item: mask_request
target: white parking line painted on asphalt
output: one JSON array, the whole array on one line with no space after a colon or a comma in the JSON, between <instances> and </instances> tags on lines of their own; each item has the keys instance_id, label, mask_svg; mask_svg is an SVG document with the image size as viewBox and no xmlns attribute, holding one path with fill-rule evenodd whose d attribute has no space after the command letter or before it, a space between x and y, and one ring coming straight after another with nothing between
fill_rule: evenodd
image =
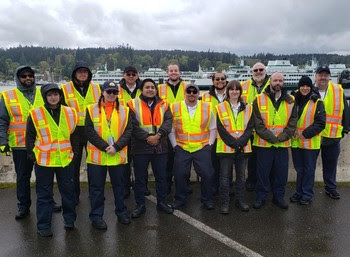
<instances>
[{"instance_id":1,"label":"white parking line painted on asphalt","mask_svg":"<svg viewBox=\"0 0 350 257\"><path fill-rule=\"evenodd\" d=\"M213 238L233 249L242 254L248 257L263 257L263 256L257 253L242 245L221 233L213 229L201 222L178 210L175 210L173 214L177 217L193 226L199 230L207 234ZM149 200L154 203L157 203L156 198L152 195L145 197Z\"/></svg>"}]
</instances>

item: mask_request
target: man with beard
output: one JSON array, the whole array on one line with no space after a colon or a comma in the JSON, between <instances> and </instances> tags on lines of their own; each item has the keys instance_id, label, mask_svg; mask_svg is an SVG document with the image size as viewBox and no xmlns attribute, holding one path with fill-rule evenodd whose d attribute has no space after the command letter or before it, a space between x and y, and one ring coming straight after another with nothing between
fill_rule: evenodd
<instances>
[{"instance_id":1,"label":"man with beard","mask_svg":"<svg viewBox=\"0 0 350 257\"><path fill-rule=\"evenodd\" d=\"M213 111L216 118L216 106L220 103L224 101L225 97L225 90L227 83L227 79L225 74L221 72L216 72L212 77L212 81L213 85L208 89L210 90L202 94L202 101L208 102L212 104L211 105ZM213 182L213 186L212 184L214 194L217 194L219 187L219 167L220 169L219 158L217 157L216 150L216 139L215 142L212 148L212 164L214 169Z\"/></svg>"},{"instance_id":2,"label":"man with beard","mask_svg":"<svg viewBox=\"0 0 350 257\"><path fill-rule=\"evenodd\" d=\"M167 70L168 79L165 84L158 84L158 93L160 98L165 100L170 104L176 103L184 100L185 87L185 83L180 77L180 69L178 63L173 62L168 65ZM168 152L167 171L168 193L168 195L171 191L172 179L173 175L174 153L170 143L168 140ZM187 189L191 192L191 188Z\"/></svg>"},{"instance_id":3,"label":"man with beard","mask_svg":"<svg viewBox=\"0 0 350 257\"><path fill-rule=\"evenodd\" d=\"M280 208L287 209L288 205L284 199L286 185L288 177L288 149L291 145L291 139L294 134L298 120L296 108L294 108L294 98L288 94L286 89L283 87L284 83L284 78L281 73L276 72L271 75L270 82L270 86L266 88L264 92L258 95L253 102L253 110L255 122L255 132L253 144L256 146L257 158L257 179L256 200L252 208L259 209L264 205L269 193L270 188L273 194L273 203Z\"/></svg>"},{"instance_id":4,"label":"man with beard","mask_svg":"<svg viewBox=\"0 0 350 257\"><path fill-rule=\"evenodd\" d=\"M91 71L85 62L77 62L73 70L70 82L62 85L62 88L64 96L64 101L66 105L75 109L77 113L78 117L78 122L77 126L75 130L71 136L71 142L74 154L73 160L74 170L74 179L76 198L76 204L80 203L79 202L80 190L80 168L83 150L84 147L86 150L87 140L85 129L85 121L86 107L91 104L94 104L98 102L101 94L101 90L98 84L91 83L92 75Z\"/></svg>"},{"instance_id":5,"label":"man with beard","mask_svg":"<svg viewBox=\"0 0 350 257\"><path fill-rule=\"evenodd\" d=\"M323 178L325 186L325 191L327 195L333 199L340 199L340 195L336 189L336 180L337 164L340 151L340 140L349 130L349 108L345 97L343 88L341 86L330 81L330 69L326 66L321 66L317 68L315 76L315 85L318 89L325 106L326 114L326 127L321 133L321 151L323 171Z\"/></svg>"},{"instance_id":6,"label":"man with beard","mask_svg":"<svg viewBox=\"0 0 350 257\"><path fill-rule=\"evenodd\" d=\"M247 103L252 104L256 96L265 90L270 83L269 77L266 73L266 68L264 64L258 61L252 68L252 78L246 81L242 82L242 99ZM252 152L248 160L248 176L246 180L246 187L247 191L254 191L255 189L257 179L256 176L256 151L255 146L252 146ZM253 135L250 140L253 141Z\"/></svg>"}]
</instances>

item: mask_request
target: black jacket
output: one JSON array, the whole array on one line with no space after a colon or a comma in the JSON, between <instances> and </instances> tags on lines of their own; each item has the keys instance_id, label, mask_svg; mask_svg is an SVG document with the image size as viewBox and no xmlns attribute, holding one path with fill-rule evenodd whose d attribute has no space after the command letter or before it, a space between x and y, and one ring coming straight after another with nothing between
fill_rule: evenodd
<instances>
[{"instance_id":1,"label":"black jacket","mask_svg":"<svg viewBox=\"0 0 350 257\"><path fill-rule=\"evenodd\" d=\"M243 151L242 150L248 143L252 134L254 127L254 121L253 114L251 117L243 134L237 139L236 139L232 136L230 134L224 127L220 120L218 114L217 116L217 130L221 138L228 147L235 148L239 152ZM240 107L238 111L238 113L246 109L246 103L242 102L240 102ZM222 155L226 155L229 153L217 153L218 156Z\"/></svg>"},{"instance_id":2,"label":"black jacket","mask_svg":"<svg viewBox=\"0 0 350 257\"><path fill-rule=\"evenodd\" d=\"M255 125L255 129L257 134L263 139L273 144L286 141L292 138L295 132L296 127L298 118L297 114L297 110L294 104L292 112L286 127L284 128L283 132L276 137L274 133L267 128L261 116L260 111L258 107L257 98L253 101L253 110ZM293 97L288 94L286 89L282 88L281 96L276 103L275 99L274 94L271 90L269 85L262 94L267 94L273 104L275 109L278 110L280 105L282 101L287 101L289 104L294 102Z\"/></svg>"},{"instance_id":3,"label":"black jacket","mask_svg":"<svg viewBox=\"0 0 350 257\"><path fill-rule=\"evenodd\" d=\"M101 151L105 151L109 144L100 137L95 129L88 110L86 111L85 128L85 132L88 140L91 143ZM127 146L131 137L132 131L132 122L130 112L129 113L128 122L124 131L120 138L113 145L117 152L124 148L126 146Z\"/></svg>"},{"instance_id":4,"label":"black jacket","mask_svg":"<svg viewBox=\"0 0 350 257\"><path fill-rule=\"evenodd\" d=\"M159 130L154 133L161 133L160 143L158 145L154 146L149 145L146 140L150 134L141 128L139 123L134 112L130 108L131 117L132 115L133 129L132 138L131 142L132 148L132 154L162 154L168 152L168 146L167 139L168 135L171 131L172 127L173 117L169 107L164 114L163 124L160 126ZM160 101L165 101L156 96L153 106L157 105ZM144 100L141 94L140 98L143 102ZM152 111L153 114L153 110Z\"/></svg>"},{"instance_id":5,"label":"black jacket","mask_svg":"<svg viewBox=\"0 0 350 257\"><path fill-rule=\"evenodd\" d=\"M122 88L128 92L128 93L131 97L133 100L136 96L138 88L139 89L140 89L141 81L139 78L136 80L136 87L134 91L132 92L131 93L127 85L126 84L126 80L123 78L122 78L119 83L121 87Z\"/></svg>"}]
</instances>

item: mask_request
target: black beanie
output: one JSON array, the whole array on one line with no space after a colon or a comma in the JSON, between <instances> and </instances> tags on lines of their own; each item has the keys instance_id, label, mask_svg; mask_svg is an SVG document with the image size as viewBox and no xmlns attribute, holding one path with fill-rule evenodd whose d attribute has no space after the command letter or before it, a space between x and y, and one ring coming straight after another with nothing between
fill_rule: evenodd
<instances>
[{"instance_id":1,"label":"black beanie","mask_svg":"<svg viewBox=\"0 0 350 257\"><path fill-rule=\"evenodd\" d=\"M299 81L298 84L298 88L300 88L302 86L306 85L310 87L311 88L313 88L313 84L311 79L307 76L302 76Z\"/></svg>"}]
</instances>

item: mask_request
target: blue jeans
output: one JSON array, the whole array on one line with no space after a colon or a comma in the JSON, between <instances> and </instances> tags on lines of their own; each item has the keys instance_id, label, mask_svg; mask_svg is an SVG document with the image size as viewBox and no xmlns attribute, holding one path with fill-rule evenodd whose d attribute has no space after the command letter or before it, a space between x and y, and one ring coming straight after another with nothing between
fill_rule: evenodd
<instances>
[{"instance_id":1,"label":"blue jeans","mask_svg":"<svg viewBox=\"0 0 350 257\"><path fill-rule=\"evenodd\" d=\"M271 187L274 198L278 200L283 199L285 194L285 187L287 183L288 177L288 148L279 148L271 147L267 148L261 147L257 147L257 200L266 200Z\"/></svg>"},{"instance_id":2,"label":"blue jeans","mask_svg":"<svg viewBox=\"0 0 350 257\"><path fill-rule=\"evenodd\" d=\"M53 195L54 174L56 173L56 178L60 194L61 194L62 202L63 218L66 223L74 223L76 219L75 202L75 194L73 176L74 175L73 168L73 163L71 162L68 166L64 167L47 167L35 165L36 182L37 204L37 226L38 230L48 229L51 227L52 213L52 209L54 204Z\"/></svg>"},{"instance_id":3,"label":"blue jeans","mask_svg":"<svg viewBox=\"0 0 350 257\"><path fill-rule=\"evenodd\" d=\"M107 166L88 164L87 173L88 171L89 197L91 206L91 210L89 216L91 221L97 221L102 219L104 212L104 193L107 171L108 170L113 190L115 203L115 214L118 216L126 214L127 212L126 206L124 204L124 199L125 177L123 173L125 172L125 165Z\"/></svg>"},{"instance_id":4,"label":"blue jeans","mask_svg":"<svg viewBox=\"0 0 350 257\"><path fill-rule=\"evenodd\" d=\"M31 202L30 179L34 164L35 163L27 158L27 150L19 150L13 149L13 152L12 152L16 175L17 197L19 203L17 205L19 210L23 211L30 210Z\"/></svg>"},{"instance_id":5,"label":"blue jeans","mask_svg":"<svg viewBox=\"0 0 350 257\"><path fill-rule=\"evenodd\" d=\"M336 142L335 144L331 145L326 145L328 146L321 145L321 152L323 171L323 178L326 190L336 190L336 180L337 166L338 158L340 154L340 142Z\"/></svg>"},{"instance_id":6,"label":"blue jeans","mask_svg":"<svg viewBox=\"0 0 350 257\"><path fill-rule=\"evenodd\" d=\"M296 188L296 192L301 199L307 201L312 200L314 194L313 189L315 177L316 164L317 158L319 154L319 149L315 150L307 149L296 148L292 148L292 152L293 164L295 169L297 173Z\"/></svg>"},{"instance_id":7,"label":"blue jeans","mask_svg":"<svg viewBox=\"0 0 350 257\"><path fill-rule=\"evenodd\" d=\"M168 154L167 153L163 154L152 154L138 155L134 155L133 158L135 177L135 190L134 188L135 196L135 200L137 205L145 205L145 198L144 193L147 187L148 175L148 166L151 161L152 168L154 175L156 184L157 200L158 203L164 202L166 197L168 188L166 167L167 165L167 158Z\"/></svg>"}]
</instances>

